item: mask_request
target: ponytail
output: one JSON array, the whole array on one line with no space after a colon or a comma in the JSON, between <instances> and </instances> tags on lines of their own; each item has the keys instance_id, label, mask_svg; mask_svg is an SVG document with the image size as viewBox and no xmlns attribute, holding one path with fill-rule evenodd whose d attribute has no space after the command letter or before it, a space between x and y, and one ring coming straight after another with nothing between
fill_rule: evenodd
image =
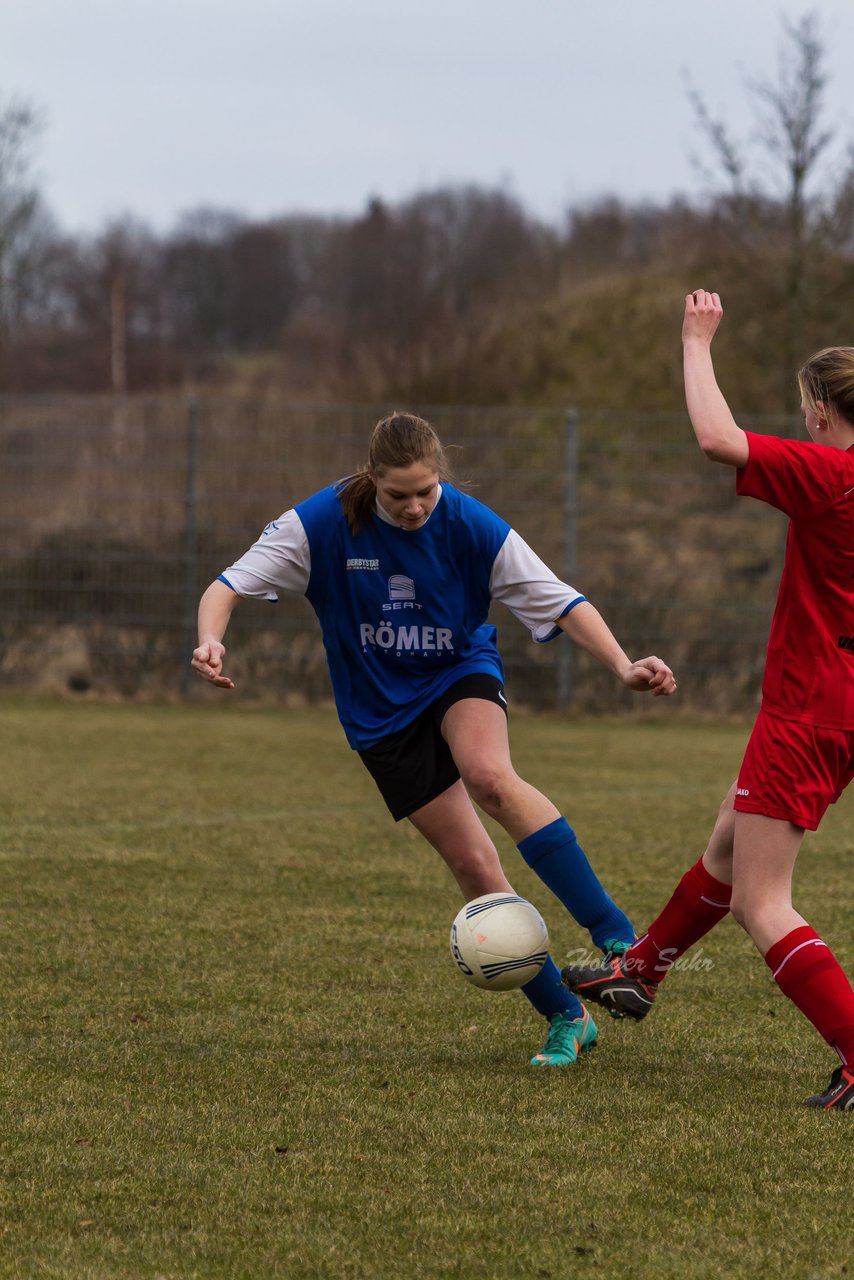
<instances>
[{"instance_id":1,"label":"ponytail","mask_svg":"<svg viewBox=\"0 0 854 1280\"><path fill-rule=\"evenodd\" d=\"M362 531L372 520L376 496L376 488L367 464L350 476L339 481L336 487L336 492L351 531L355 535Z\"/></svg>"}]
</instances>

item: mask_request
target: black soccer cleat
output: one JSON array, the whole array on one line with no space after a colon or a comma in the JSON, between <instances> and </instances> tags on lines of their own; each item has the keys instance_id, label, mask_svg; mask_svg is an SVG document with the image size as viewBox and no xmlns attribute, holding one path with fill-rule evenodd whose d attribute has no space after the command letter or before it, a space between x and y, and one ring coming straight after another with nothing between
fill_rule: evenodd
<instances>
[{"instance_id":1,"label":"black soccer cleat","mask_svg":"<svg viewBox=\"0 0 854 1280\"><path fill-rule=\"evenodd\" d=\"M626 972L626 958L618 956L600 966L592 967L572 965L561 970L562 982L583 999L601 1005L615 1017L629 1017L638 1021L645 1017L652 1005L657 991L657 984Z\"/></svg>"},{"instance_id":2,"label":"black soccer cleat","mask_svg":"<svg viewBox=\"0 0 854 1280\"><path fill-rule=\"evenodd\" d=\"M824 1110L835 1109L854 1112L854 1068L841 1066L833 1072L827 1088L824 1092L811 1096L805 1100L804 1105L811 1108Z\"/></svg>"}]
</instances>

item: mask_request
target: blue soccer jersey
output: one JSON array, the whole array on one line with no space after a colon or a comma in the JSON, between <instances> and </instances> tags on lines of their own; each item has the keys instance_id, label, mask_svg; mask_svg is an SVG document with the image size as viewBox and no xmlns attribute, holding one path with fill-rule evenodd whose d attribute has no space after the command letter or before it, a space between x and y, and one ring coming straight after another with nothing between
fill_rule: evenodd
<instances>
[{"instance_id":1,"label":"blue soccer jersey","mask_svg":"<svg viewBox=\"0 0 854 1280\"><path fill-rule=\"evenodd\" d=\"M306 595L319 617L339 714L350 744L360 749L405 726L463 675L479 672L504 678L494 627L484 625L491 602L489 584L493 562L511 527L480 503L446 484L439 502L425 525L410 531L376 518L355 536L351 531L332 486L294 508L305 530L311 553L311 571Z\"/></svg>"},{"instance_id":2,"label":"blue soccer jersey","mask_svg":"<svg viewBox=\"0 0 854 1280\"><path fill-rule=\"evenodd\" d=\"M531 629L535 640L544 641L559 633L553 621L585 597L556 578L500 517L476 500L445 483L429 519L417 529L403 529L378 513L359 534L352 534L333 485L322 490L270 525L252 549L221 576L238 594L277 600L277 587L305 592L319 619L338 712L350 746L362 750L406 726L461 677L478 672L504 678L494 627L485 623L492 599L502 599Z\"/></svg>"}]
</instances>

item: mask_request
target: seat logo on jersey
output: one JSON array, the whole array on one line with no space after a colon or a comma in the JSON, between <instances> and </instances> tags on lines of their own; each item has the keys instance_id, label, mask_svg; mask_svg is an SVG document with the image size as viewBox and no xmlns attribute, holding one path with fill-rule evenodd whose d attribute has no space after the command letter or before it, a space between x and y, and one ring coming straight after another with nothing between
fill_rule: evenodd
<instances>
[{"instance_id":1,"label":"seat logo on jersey","mask_svg":"<svg viewBox=\"0 0 854 1280\"><path fill-rule=\"evenodd\" d=\"M389 598L391 601L400 600L415 601L415 585L413 580L405 575L401 574L394 574L388 580L388 586Z\"/></svg>"},{"instance_id":2,"label":"seat logo on jersey","mask_svg":"<svg viewBox=\"0 0 854 1280\"><path fill-rule=\"evenodd\" d=\"M420 611L422 607L416 600L416 592L414 580L403 574L394 574L389 577L387 585L389 598L389 602L382 605L383 613L405 610L415 610Z\"/></svg>"}]
</instances>

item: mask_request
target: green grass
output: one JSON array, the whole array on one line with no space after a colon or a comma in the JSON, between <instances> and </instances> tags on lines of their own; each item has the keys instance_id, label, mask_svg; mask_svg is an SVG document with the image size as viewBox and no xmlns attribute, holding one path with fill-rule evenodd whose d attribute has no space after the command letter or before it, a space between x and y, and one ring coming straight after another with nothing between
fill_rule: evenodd
<instances>
[{"instance_id":1,"label":"green grass","mask_svg":"<svg viewBox=\"0 0 854 1280\"><path fill-rule=\"evenodd\" d=\"M282 712L235 707L212 698L210 708L0 702L3 1046L2 1202L0 1206L0 1276L73 1280L454 1277L464 1280L596 1278L841 1277L851 1265L850 1190L854 1120L800 1108L800 1099L827 1081L834 1057L774 986L744 935L728 920L701 945L710 967L675 975L648 1022L630 1027L600 1017L600 1048L571 1071L529 1069L542 1029L521 996L482 994L458 978L447 951L447 933L459 903L448 871L405 824L394 826L330 711ZM679 722L665 708L651 719L623 722L513 716L516 765L566 810L609 888L643 926L699 851L746 738L747 725ZM843 802L804 847L797 903L852 971L849 803ZM557 961L586 940L497 832L511 878L547 915Z\"/></svg>"}]
</instances>

